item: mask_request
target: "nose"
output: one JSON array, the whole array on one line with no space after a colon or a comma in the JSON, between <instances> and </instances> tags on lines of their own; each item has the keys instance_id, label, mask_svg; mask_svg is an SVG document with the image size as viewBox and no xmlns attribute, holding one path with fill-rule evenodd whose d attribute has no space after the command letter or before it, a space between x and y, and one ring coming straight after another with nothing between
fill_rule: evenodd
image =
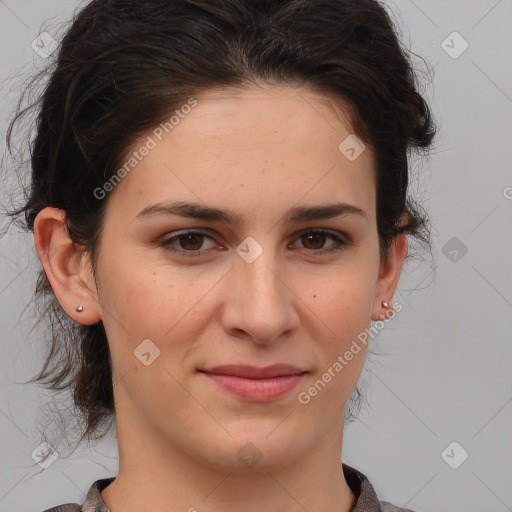
<instances>
[{"instance_id":1,"label":"nose","mask_svg":"<svg viewBox=\"0 0 512 512\"><path fill-rule=\"evenodd\" d=\"M234 255L233 267L226 277L224 300L221 317L221 321L223 328L229 335L249 339L260 344L269 344L297 328L299 321L297 306L300 302L294 291L294 287L291 281L291 273L286 271L285 262L280 262L271 249L266 249L251 264L237 254Z\"/></svg>"}]
</instances>

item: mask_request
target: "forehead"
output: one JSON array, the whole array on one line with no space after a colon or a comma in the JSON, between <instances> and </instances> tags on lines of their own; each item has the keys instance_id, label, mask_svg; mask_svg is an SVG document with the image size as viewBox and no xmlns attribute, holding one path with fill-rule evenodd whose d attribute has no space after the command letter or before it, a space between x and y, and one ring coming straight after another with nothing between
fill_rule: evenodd
<instances>
[{"instance_id":1,"label":"forehead","mask_svg":"<svg viewBox=\"0 0 512 512\"><path fill-rule=\"evenodd\" d=\"M239 89L216 89L207 91L196 98L197 104L193 111L186 115L186 119L195 121L194 126L190 123L179 123L187 126L181 129L190 135L190 131L207 133L227 147L237 148L240 142L247 143L249 138L256 143L290 146L310 140L312 144L316 144L315 135L317 131L322 138L330 131L335 141L342 135L352 133L348 112L348 107L341 101L336 102L331 98L307 88L283 85L267 86L262 87L254 85Z\"/></svg>"},{"instance_id":2,"label":"forehead","mask_svg":"<svg viewBox=\"0 0 512 512\"><path fill-rule=\"evenodd\" d=\"M234 91L222 89L210 91L194 97L195 107L175 110L169 114L169 123L165 121L139 138L127 154L125 159L149 142L151 147L115 189L113 201L129 198L130 206L144 208L150 201L154 203L172 198L225 205L228 197L230 204L256 208L282 200L298 202L304 197L317 204L331 195L328 199L363 203L362 207L368 208L374 200L374 175L372 155L369 146L355 159L349 160L341 149L353 136L349 118L344 109L328 97L308 89L284 86L264 87L256 86Z\"/></svg>"}]
</instances>

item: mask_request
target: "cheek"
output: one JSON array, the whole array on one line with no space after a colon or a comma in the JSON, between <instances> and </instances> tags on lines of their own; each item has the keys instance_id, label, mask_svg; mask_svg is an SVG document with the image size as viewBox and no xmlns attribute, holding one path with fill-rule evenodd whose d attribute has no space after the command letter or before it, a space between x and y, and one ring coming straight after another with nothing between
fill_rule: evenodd
<instances>
[{"instance_id":1,"label":"cheek","mask_svg":"<svg viewBox=\"0 0 512 512\"><path fill-rule=\"evenodd\" d=\"M317 388L322 396L317 404L326 404L331 400L339 405L338 410L347 399L358 381L364 363L368 341L367 330L371 323L371 310L374 298L374 282L368 269L352 268L350 273L345 269L319 284L310 287L306 302L307 312L301 321L304 327L306 323L305 316L310 319L311 325L305 327L311 330L319 362L313 384L319 379Z\"/></svg>"},{"instance_id":2,"label":"cheek","mask_svg":"<svg viewBox=\"0 0 512 512\"><path fill-rule=\"evenodd\" d=\"M371 322L370 308L373 302L371 283L354 279L346 280L341 279L318 287L316 291L310 292L308 305L309 311L308 316L311 320L312 338L317 359L314 373L302 389L302 403L306 402L312 407L324 411L320 416L324 421L327 416L334 420L343 418L342 411L357 383L364 365L367 348L366 331ZM302 324L306 325L303 317Z\"/></svg>"},{"instance_id":3,"label":"cheek","mask_svg":"<svg viewBox=\"0 0 512 512\"><path fill-rule=\"evenodd\" d=\"M208 315L205 308L209 302L204 299L219 280L219 276L213 273L193 272L186 273L175 267L168 265L126 261L112 266L110 272L105 272L104 285L104 321L108 337L112 343L114 351L131 353L144 339L150 339L163 352L171 342L174 350L179 350L179 346L188 344L195 328L200 331ZM188 334L188 338L184 334L184 329ZM127 350L128 344L133 350Z\"/></svg>"},{"instance_id":4,"label":"cheek","mask_svg":"<svg viewBox=\"0 0 512 512\"><path fill-rule=\"evenodd\" d=\"M344 269L310 285L304 301L307 308L318 317L318 321L323 323L333 337L343 338L348 334L353 334L354 330L363 329L370 323L371 312L374 299L375 281L371 273L362 269L351 268L350 270Z\"/></svg>"}]
</instances>

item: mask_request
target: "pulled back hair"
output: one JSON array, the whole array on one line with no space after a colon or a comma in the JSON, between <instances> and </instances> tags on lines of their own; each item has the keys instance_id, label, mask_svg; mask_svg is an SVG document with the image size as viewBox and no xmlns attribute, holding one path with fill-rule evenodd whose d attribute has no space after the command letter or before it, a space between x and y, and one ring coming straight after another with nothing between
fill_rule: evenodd
<instances>
[{"instance_id":1,"label":"pulled back hair","mask_svg":"<svg viewBox=\"0 0 512 512\"><path fill-rule=\"evenodd\" d=\"M381 259L386 257L394 237L407 233L423 247L431 248L428 214L408 195L409 172L408 159L413 151L427 153L437 132L428 106L419 91L410 52L400 42L387 10L378 0L93 0L75 14L45 73L49 77L42 93L30 106L22 108L21 99L7 132L7 145L11 153L15 126L30 111L37 111L34 136L30 143L31 184L23 205L7 214L13 218L23 216L23 228L32 232L37 214L47 205L64 211L70 239L90 254L93 268L97 261L103 218L108 198L100 199L93 193L115 174L128 150L139 137L164 121L191 98L213 88L240 90L252 84L306 86L349 109L352 132L372 150L375 166L377 224ZM34 298L50 328L49 351L40 373L29 382L42 381L52 390L69 390L84 425L80 439L101 439L100 426L115 413L109 346L102 322L91 325L78 325L62 311L43 269L39 271ZM362 396L357 386L351 398L357 394L356 406Z\"/></svg>"}]
</instances>

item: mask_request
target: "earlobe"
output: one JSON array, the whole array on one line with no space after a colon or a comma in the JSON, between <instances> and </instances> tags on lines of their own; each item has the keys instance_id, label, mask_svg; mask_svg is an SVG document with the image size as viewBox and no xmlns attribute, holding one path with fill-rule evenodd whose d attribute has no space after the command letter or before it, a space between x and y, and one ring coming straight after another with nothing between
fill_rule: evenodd
<instances>
[{"instance_id":1,"label":"earlobe","mask_svg":"<svg viewBox=\"0 0 512 512\"><path fill-rule=\"evenodd\" d=\"M392 301L401 273L402 265L407 253L407 235L398 235L392 242L387 259L381 263L379 273L371 319L374 321L382 320L389 317L393 308ZM383 301L387 303L389 307L384 306Z\"/></svg>"},{"instance_id":2,"label":"earlobe","mask_svg":"<svg viewBox=\"0 0 512 512\"><path fill-rule=\"evenodd\" d=\"M97 323L101 318L92 285L88 281L88 269L83 264L84 253L80 252L69 236L65 220L65 211L46 206L37 216L34 223L34 240L36 251L55 295L63 309L69 317L78 323L85 325ZM78 305L82 305L82 310L77 310Z\"/></svg>"}]
</instances>

